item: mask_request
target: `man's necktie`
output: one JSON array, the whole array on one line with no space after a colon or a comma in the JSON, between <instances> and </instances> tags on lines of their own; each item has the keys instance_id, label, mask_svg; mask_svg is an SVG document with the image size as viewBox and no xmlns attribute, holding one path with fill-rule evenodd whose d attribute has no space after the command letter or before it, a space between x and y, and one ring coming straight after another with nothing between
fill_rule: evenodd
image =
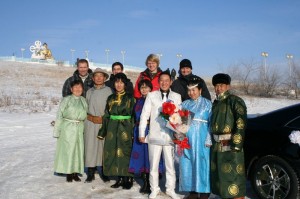
<instances>
[{"instance_id":1,"label":"man's necktie","mask_svg":"<svg viewBox=\"0 0 300 199\"><path fill-rule=\"evenodd\" d=\"M167 101L167 93L163 93L163 97L162 101L165 102Z\"/></svg>"}]
</instances>

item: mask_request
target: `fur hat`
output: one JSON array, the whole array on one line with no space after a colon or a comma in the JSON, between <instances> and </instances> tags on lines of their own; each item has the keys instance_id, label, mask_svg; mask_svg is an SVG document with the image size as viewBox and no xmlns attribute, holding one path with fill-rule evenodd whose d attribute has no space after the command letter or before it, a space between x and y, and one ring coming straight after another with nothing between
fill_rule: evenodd
<instances>
[{"instance_id":1,"label":"fur hat","mask_svg":"<svg viewBox=\"0 0 300 199\"><path fill-rule=\"evenodd\" d=\"M183 67L187 67L191 69L192 69L192 64L190 60L188 59L183 59L180 63L180 69L185 68Z\"/></svg>"},{"instance_id":2,"label":"fur hat","mask_svg":"<svg viewBox=\"0 0 300 199\"><path fill-rule=\"evenodd\" d=\"M225 84L229 85L231 82L231 77L227 74L221 73L217 73L219 74L214 75L212 79L212 83L215 87L216 84Z\"/></svg>"}]
</instances>

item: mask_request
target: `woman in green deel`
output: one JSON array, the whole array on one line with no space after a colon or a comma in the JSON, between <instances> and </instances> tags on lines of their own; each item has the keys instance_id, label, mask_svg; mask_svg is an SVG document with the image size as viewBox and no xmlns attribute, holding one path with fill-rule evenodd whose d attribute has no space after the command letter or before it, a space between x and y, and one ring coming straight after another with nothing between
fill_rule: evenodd
<instances>
[{"instance_id":1,"label":"woman in green deel","mask_svg":"<svg viewBox=\"0 0 300 199\"><path fill-rule=\"evenodd\" d=\"M105 141L103 153L103 171L105 175L110 176L117 176L118 178L116 183L111 186L113 188L117 188L121 186L125 189L131 189L133 182L133 174L129 173L128 170L132 147L133 127L133 113L133 109L135 101L133 95L125 92L126 85L128 81L129 81L124 73L119 73L115 75L114 84L114 88L116 92L108 97L106 105L105 114L103 118L103 123L102 127L99 131L98 138L103 139L105 138Z\"/></svg>"},{"instance_id":2,"label":"woman in green deel","mask_svg":"<svg viewBox=\"0 0 300 199\"><path fill-rule=\"evenodd\" d=\"M71 89L72 95L69 95L63 98L61 102L57 113L57 117L54 128L54 137L57 138L57 143L55 156L54 169L55 173L67 174L66 178L67 182L77 181L81 181L79 177L78 178L78 173L83 174L84 172L84 142L83 138L84 122L87 116L87 108L88 106L85 98L81 96L83 89L83 84L81 80L76 80L71 83Z\"/></svg>"}]
</instances>

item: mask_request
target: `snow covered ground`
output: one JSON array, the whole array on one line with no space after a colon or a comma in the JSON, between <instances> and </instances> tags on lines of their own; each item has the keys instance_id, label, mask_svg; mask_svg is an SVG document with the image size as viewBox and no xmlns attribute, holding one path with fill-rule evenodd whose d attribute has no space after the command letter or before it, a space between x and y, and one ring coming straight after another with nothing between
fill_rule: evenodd
<instances>
[{"instance_id":1,"label":"snow covered ground","mask_svg":"<svg viewBox=\"0 0 300 199\"><path fill-rule=\"evenodd\" d=\"M86 175L82 175L82 182L67 183L65 177L54 175L53 168L54 155L56 143L56 139L52 137L52 132L53 128L50 124L55 118L57 107L57 100L60 96L62 80L55 79L55 83L50 82L48 87L44 85L48 79L39 74L34 77L38 84L43 86L36 87L33 91L29 79L22 80L28 83L24 86L12 83L20 81L10 74L12 73L5 74L1 69L2 66L0 62L0 92L4 96L13 96L18 97L17 93L21 92L25 94L24 98L30 101L35 101L31 97L38 91L40 96L47 96L41 100L42 105L26 103L21 105L15 104L12 110L9 105L0 108L0 149L1 153L0 158L0 198L6 199L11 198L29 199L48 198L120 198L128 199L131 198L148 198L147 195L140 194L139 191L141 181L137 177L131 190L115 189L110 188L110 185L114 183L114 179L108 183L104 183L96 175L96 180L91 183L84 183ZM289 105L299 103L299 100L293 100L265 98L243 97L247 105L249 114L263 113ZM247 198L256 198L252 191L250 186L248 186L247 193ZM17 67L11 71L17 74L22 72ZM162 191L164 191L164 178L161 182ZM157 198L170 198L163 194ZM34 109L34 106L39 106L45 108ZM179 193L183 199L185 193ZM211 198L219 198L212 195ZM179 192L177 187L176 192Z\"/></svg>"}]
</instances>

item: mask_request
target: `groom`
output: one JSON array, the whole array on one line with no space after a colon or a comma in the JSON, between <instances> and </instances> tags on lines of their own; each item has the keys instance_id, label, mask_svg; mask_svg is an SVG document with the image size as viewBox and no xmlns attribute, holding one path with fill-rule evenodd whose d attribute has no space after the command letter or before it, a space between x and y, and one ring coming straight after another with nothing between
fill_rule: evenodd
<instances>
[{"instance_id":1,"label":"groom","mask_svg":"<svg viewBox=\"0 0 300 199\"><path fill-rule=\"evenodd\" d=\"M148 198L156 198L160 192L159 183L159 173L158 171L161 154L162 152L163 154L166 170L166 194L174 199L178 199L180 197L174 192L175 188L176 178L174 164L174 146L172 140L172 133L169 129L165 127L166 123L162 118L160 114L162 107L163 102L167 100L172 100L176 104L181 104L181 96L175 92L171 91L170 87L172 83L171 76L168 70L161 73L159 77L159 82L160 90L151 92L148 94L144 105L140 119L139 132L140 132L139 137L140 142L148 142L150 169L150 178L149 178L151 189L151 193ZM147 137L145 137L145 131L149 118L150 120L150 126L149 133Z\"/></svg>"}]
</instances>

